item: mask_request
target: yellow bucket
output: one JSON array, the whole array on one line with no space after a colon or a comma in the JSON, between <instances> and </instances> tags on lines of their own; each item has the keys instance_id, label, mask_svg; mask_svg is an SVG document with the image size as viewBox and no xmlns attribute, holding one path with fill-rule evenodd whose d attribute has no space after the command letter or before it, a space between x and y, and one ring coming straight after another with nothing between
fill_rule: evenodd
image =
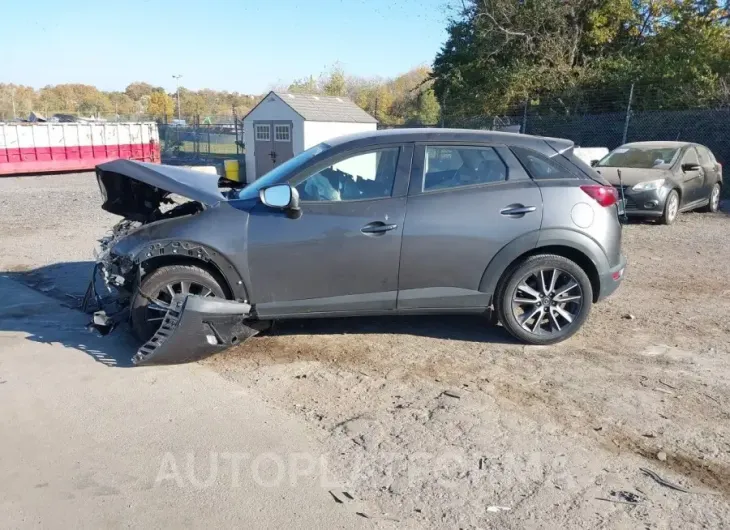
<instances>
[{"instance_id":1,"label":"yellow bucket","mask_svg":"<svg viewBox=\"0 0 730 530\"><path fill-rule=\"evenodd\" d=\"M224 168L225 178L228 180L237 182L240 180L239 173L239 160L224 160Z\"/></svg>"}]
</instances>

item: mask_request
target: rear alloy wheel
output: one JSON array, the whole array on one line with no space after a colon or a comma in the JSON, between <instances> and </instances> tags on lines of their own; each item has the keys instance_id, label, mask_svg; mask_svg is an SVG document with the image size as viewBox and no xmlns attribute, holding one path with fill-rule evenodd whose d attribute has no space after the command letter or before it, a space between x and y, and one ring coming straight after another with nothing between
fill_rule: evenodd
<instances>
[{"instance_id":1,"label":"rear alloy wheel","mask_svg":"<svg viewBox=\"0 0 730 530\"><path fill-rule=\"evenodd\" d=\"M212 275L199 267L184 265L173 265L159 268L144 278L139 291L132 302L131 313L132 328L137 338L145 342L151 338L160 326L166 314L175 295L193 294L203 297L211 297L226 298L222 288Z\"/></svg>"},{"instance_id":2,"label":"rear alloy wheel","mask_svg":"<svg viewBox=\"0 0 730 530\"><path fill-rule=\"evenodd\" d=\"M495 305L499 319L508 331L517 338L527 343L540 345L556 343L566 339L578 331L589 314L593 299L592 286L588 277L581 267L569 259L555 255L537 255L529 258L510 273L498 290Z\"/></svg>"},{"instance_id":3,"label":"rear alloy wheel","mask_svg":"<svg viewBox=\"0 0 730 530\"><path fill-rule=\"evenodd\" d=\"M679 196L676 190L671 190L668 195L665 201L665 205L663 213L660 219L661 224L670 225L674 223L677 217L679 210Z\"/></svg>"},{"instance_id":4,"label":"rear alloy wheel","mask_svg":"<svg viewBox=\"0 0 730 530\"><path fill-rule=\"evenodd\" d=\"M720 183L716 183L711 190L709 198L709 202L705 210L706 211L712 213L716 213L719 209L720 198L721 192L721 187Z\"/></svg>"}]
</instances>

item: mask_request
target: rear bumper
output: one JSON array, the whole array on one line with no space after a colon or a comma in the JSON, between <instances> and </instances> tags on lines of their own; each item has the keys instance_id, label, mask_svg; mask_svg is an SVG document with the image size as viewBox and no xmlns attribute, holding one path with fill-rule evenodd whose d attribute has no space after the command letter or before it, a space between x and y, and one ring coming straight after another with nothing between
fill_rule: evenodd
<instances>
[{"instance_id":1,"label":"rear bumper","mask_svg":"<svg viewBox=\"0 0 730 530\"><path fill-rule=\"evenodd\" d=\"M598 294L597 301L602 300L614 293L619 286L625 275L627 265L627 261L626 257L622 255L619 264L606 272L600 276L600 289Z\"/></svg>"}]
</instances>

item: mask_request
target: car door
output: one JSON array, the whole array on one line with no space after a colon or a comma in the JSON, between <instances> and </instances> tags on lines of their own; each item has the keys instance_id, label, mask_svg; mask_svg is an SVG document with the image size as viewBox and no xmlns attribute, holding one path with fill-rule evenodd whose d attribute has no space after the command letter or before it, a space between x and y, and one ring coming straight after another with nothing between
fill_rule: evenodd
<instances>
[{"instance_id":1,"label":"car door","mask_svg":"<svg viewBox=\"0 0 730 530\"><path fill-rule=\"evenodd\" d=\"M720 168L713 156L708 149L698 144L695 148L696 148L698 155L700 164L704 172L704 176L702 185L702 189L697 199L709 199L712 187L719 179L719 174Z\"/></svg>"},{"instance_id":2,"label":"car door","mask_svg":"<svg viewBox=\"0 0 730 530\"><path fill-rule=\"evenodd\" d=\"M704 170L700 164L698 155L694 147L690 146L685 149L679 166L677 170L681 181L682 189L682 193L681 208L702 198L704 186L705 174ZM683 168L687 164L693 164L698 166L698 169L689 170L685 171Z\"/></svg>"},{"instance_id":3,"label":"car door","mask_svg":"<svg viewBox=\"0 0 730 530\"><path fill-rule=\"evenodd\" d=\"M488 263L506 244L531 232L536 243L543 209L540 189L530 178L508 148L498 145L424 144L415 147L402 245L397 306L399 310L426 309L484 309L489 303L489 295L478 290Z\"/></svg>"},{"instance_id":4,"label":"car door","mask_svg":"<svg viewBox=\"0 0 730 530\"><path fill-rule=\"evenodd\" d=\"M259 317L274 317L343 312L347 313L378 312L395 309L398 271L412 149L409 145L391 145L376 149L349 152L324 161L290 182L300 195L301 215L296 219L289 213L273 210L260 203L251 212L248 228L248 252L253 296Z\"/></svg>"}]
</instances>

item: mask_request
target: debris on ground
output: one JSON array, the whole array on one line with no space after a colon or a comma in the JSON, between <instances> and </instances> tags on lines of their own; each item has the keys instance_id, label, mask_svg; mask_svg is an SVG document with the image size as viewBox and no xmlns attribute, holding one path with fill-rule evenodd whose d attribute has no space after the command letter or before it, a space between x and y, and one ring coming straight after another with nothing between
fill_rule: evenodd
<instances>
[{"instance_id":1,"label":"debris on ground","mask_svg":"<svg viewBox=\"0 0 730 530\"><path fill-rule=\"evenodd\" d=\"M640 472L641 471L661 485L668 488L678 491L686 493L691 493L691 491L681 486L671 482L663 478L656 473L648 469L644 468L640 468Z\"/></svg>"}]
</instances>

